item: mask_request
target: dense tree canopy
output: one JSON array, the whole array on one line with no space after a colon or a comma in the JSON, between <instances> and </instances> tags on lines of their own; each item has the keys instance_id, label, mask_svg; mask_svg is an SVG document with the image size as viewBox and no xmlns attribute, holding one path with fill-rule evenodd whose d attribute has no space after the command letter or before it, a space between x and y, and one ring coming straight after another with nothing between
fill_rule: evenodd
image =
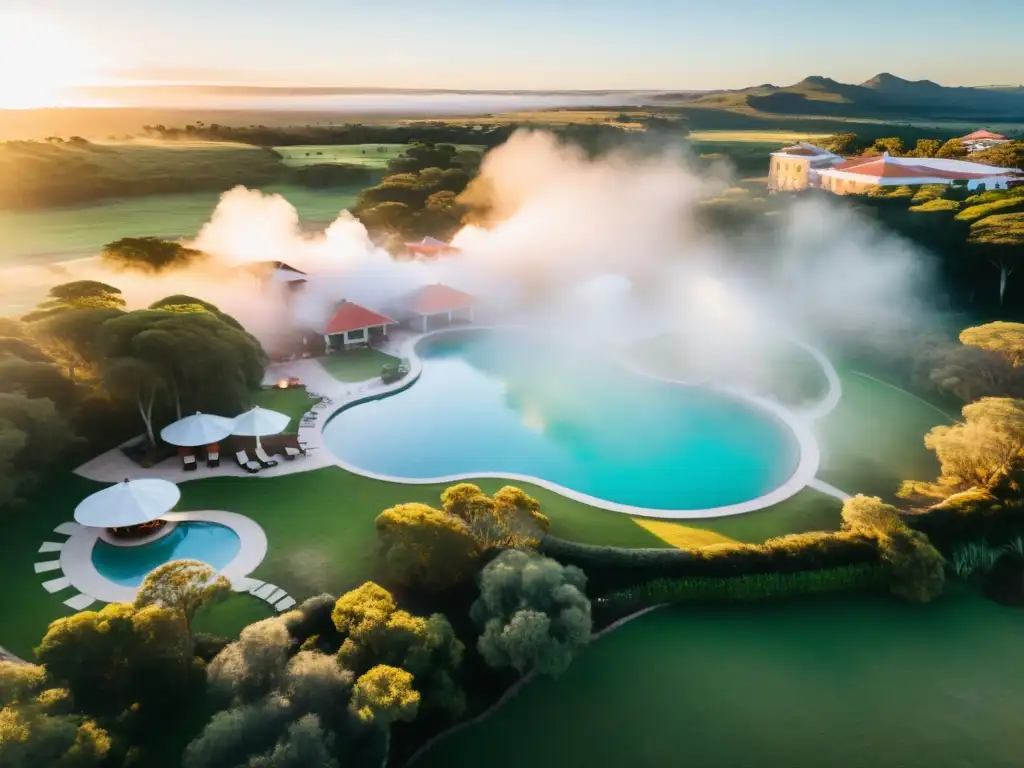
<instances>
[{"instance_id":1,"label":"dense tree canopy","mask_svg":"<svg viewBox=\"0 0 1024 768\"><path fill-rule=\"evenodd\" d=\"M935 452L940 464L940 475L936 481L905 481L900 490L900 497L915 500L942 500L953 494L979 487L983 489L992 487L1020 458L1024 449L1024 401L1005 397L987 397L967 405L962 410L963 422L948 426L944 425L933 428L925 437L925 445Z\"/></svg>"},{"instance_id":2,"label":"dense tree canopy","mask_svg":"<svg viewBox=\"0 0 1024 768\"><path fill-rule=\"evenodd\" d=\"M65 418L60 415L52 400L44 398L29 398L22 394L0 392L0 508L24 499L25 494L41 481L50 465L59 461L76 445L77 440Z\"/></svg>"},{"instance_id":3,"label":"dense tree canopy","mask_svg":"<svg viewBox=\"0 0 1024 768\"><path fill-rule=\"evenodd\" d=\"M470 577L479 554L479 548L465 521L420 503L409 503L395 506L382 512L375 521L380 552L391 576L397 583L435 590L453 586Z\"/></svg>"},{"instance_id":4,"label":"dense tree canopy","mask_svg":"<svg viewBox=\"0 0 1024 768\"><path fill-rule=\"evenodd\" d=\"M941 594L944 584L944 559L931 543L925 534L912 530L903 522L897 509L878 498L859 495L844 501L842 515L843 528L877 540L882 560L889 572L892 592L898 596L914 602L928 602Z\"/></svg>"},{"instance_id":5,"label":"dense tree canopy","mask_svg":"<svg viewBox=\"0 0 1024 768\"><path fill-rule=\"evenodd\" d=\"M90 280L80 280L55 286L48 291L50 298L42 303L32 312L22 318L29 323L72 310L81 309L119 309L126 305L119 289L101 282Z\"/></svg>"},{"instance_id":6,"label":"dense tree canopy","mask_svg":"<svg viewBox=\"0 0 1024 768\"><path fill-rule=\"evenodd\" d=\"M172 707L195 683L197 670L192 653L191 641L182 622L172 611L155 606L137 609L127 604L110 604L98 611L86 611L52 622L37 651L37 657L55 682L69 690L76 704L91 713L116 716L138 703L144 712Z\"/></svg>"},{"instance_id":7,"label":"dense tree canopy","mask_svg":"<svg viewBox=\"0 0 1024 768\"><path fill-rule=\"evenodd\" d=\"M101 255L104 265L116 270L133 270L151 273L188 266L206 256L201 251L184 246L180 243L153 237L127 237L104 245Z\"/></svg>"},{"instance_id":8,"label":"dense tree canopy","mask_svg":"<svg viewBox=\"0 0 1024 768\"><path fill-rule=\"evenodd\" d=\"M1005 359L1015 368L1024 367L1024 323L1005 322L1001 321L964 329L960 335L961 343L978 347L998 354Z\"/></svg>"},{"instance_id":9,"label":"dense tree canopy","mask_svg":"<svg viewBox=\"0 0 1024 768\"><path fill-rule=\"evenodd\" d=\"M153 604L172 610L183 619L188 633L192 633L191 624L197 610L210 603L226 597L231 591L230 582L209 565L200 560L173 560L156 568L145 577L136 595L135 604L138 608Z\"/></svg>"},{"instance_id":10,"label":"dense tree canopy","mask_svg":"<svg viewBox=\"0 0 1024 768\"><path fill-rule=\"evenodd\" d=\"M592 624L590 603L585 593L586 576L574 566L564 567L552 559L509 549L484 568L479 577L480 596L471 608L471 617L482 631L477 644L478 650L490 666L497 668L511 667L522 673L533 671L554 676L564 671L569 665L575 653L589 642Z\"/></svg>"},{"instance_id":11,"label":"dense tree canopy","mask_svg":"<svg viewBox=\"0 0 1024 768\"><path fill-rule=\"evenodd\" d=\"M357 680L353 693L351 705L352 712L364 723L386 728L399 721L410 721L414 719L418 710L420 695L412 686L413 678L409 673L402 669L386 665L379 665L370 669Z\"/></svg>"}]
</instances>

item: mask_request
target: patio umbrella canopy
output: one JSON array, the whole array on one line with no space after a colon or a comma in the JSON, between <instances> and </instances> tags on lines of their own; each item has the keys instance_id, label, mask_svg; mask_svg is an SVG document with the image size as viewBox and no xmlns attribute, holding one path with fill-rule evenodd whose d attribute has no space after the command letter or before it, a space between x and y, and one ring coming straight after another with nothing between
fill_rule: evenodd
<instances>
[{"instance_id":1,"label":"patio umbrella canopy","mask_svg":"<svg viewBox=\"0 0 1024 768\"><path fill-rule=\"evenodd\" d=\"M77 506L74 515L76 522L87 527L104 528L117 528L138 525L158 519L172 509L179 501L181 495L176 483L160 479L138 479L124 481L90 495Z\"/></svg>"},{"instance_id":2,"label":"patio umbrella canopy","mask_svg":"<svg viewBox=\"0 0 1024 768\"><path fill-rule=\"evenodd\" d=\"M207 445L217 442L232 434L234 426L234 419L198 412L166 426L160 433L163 440L172 445L187 447Z\"/></svg>"},{"instance_id":3,"label":"patio umbrella canopy","mask_svg":"<svg viewBox=\"0 0 1024 768\"><path fill-rule=\"evenodd\" d=\"M291 420L289 415L256 406L250 410L240 415L234 420L233 435L255 437L257 449L260 448L259 437L277 434L281 432L287 427Z\"/></svg>"}]
</instances>

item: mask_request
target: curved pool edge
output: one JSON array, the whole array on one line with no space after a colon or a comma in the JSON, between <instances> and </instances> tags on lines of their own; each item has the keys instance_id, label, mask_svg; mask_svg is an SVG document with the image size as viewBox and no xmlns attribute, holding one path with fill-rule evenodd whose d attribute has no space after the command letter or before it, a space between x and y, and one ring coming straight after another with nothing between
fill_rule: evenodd
<instances>
[{"instance_id":1,"label":"curved pool edge","mask_svg":"<svg viewBox=\"0 0 1024 768\"><path fill-rule=\"evenodd\" d=\"M61 570L72 586L80 592L99 601L109 603L134 601L139 587L119 585L99 573L92 561L92 551L99 537L99 530L83 527L69 537L62 547L59 561ZM242 514L216 510L169 512L163 519L174 522L203 522L219 524L232 530L239 537L239 550L233 559L217 572L234 585L243 581L265 558L268 547L267 536L260 525Z\"/></svg>"},{"instance_id":2,"label":"curved pool edge","mask_svg":"<svg viewBox=\"0 0 1024 768\"><path fill-rule=\"evenodd\" d=\"M735 398L769 413L788 427L796 441L799 456L796 467L787 480L767 493L744 502L704 509L664 509L641 507L594 497L539 477L505 472L469 472L425 478L413 478L375 473L345 461L332 453L335 465L354 474L380 481L406 485L425 485L468 481L476 479L495 479L529 483L590 506L620 513L658 519L704 519L738 515L771 507L794 496L806 487L816 475L821 459L819 446L808 421L774 401L739 390L681 381L648 373L624 362L619 355L610 355L611 359L632 372L673 385L698 388ZM343 404L332 412L318 428L323 449L330 450L323 440L324 431L333 419L343 412L362 404L391 397L412 387L420 378L423 368L422 360L415 349L423 341L441 336L480 331L535 330L528 326L506 325L469 325L439 329L413 337L402 346L401 356L409 360L410 370L406 380L392 388L356 398Z\"/></svg>"}]
</instances>

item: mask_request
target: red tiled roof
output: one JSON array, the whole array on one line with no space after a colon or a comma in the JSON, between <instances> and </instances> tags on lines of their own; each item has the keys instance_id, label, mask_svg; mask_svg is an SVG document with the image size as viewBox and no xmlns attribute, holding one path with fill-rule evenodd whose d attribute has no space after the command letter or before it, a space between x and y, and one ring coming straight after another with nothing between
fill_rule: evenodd
<instances>
[{"instance_id":1,"label":"red tiled roof","mask_svg":"<svg viewBox=\"0 0 1024 768\"><path fill-rule=\"evenodd\" d=\"M369 327L397 323L391 318L368 309L352 302L344 301L337 309L325 326L324 334L329 335L337 334Z\"/></svg>"},{"instance_id":2,"label":"red tiled roof","mask_svg":"<svg viewBox=\"0 0 1024 768\"><path fill-rule=\"evenodd\" d=\"M419 315L432 315L467 308L476 302L476 298L471 295L439 283L431 285L424 286L411 294L406 301L406 307L411 311Z\"/></svg>"},{"instance_id":3,"label":"red tiled roof","mask_svg":"<svg viewBox=\"0 0 1024 768\"><path fill-rule=\"evenodd\" d=\"M992 173L973 173L952 171L920 165L899 164L891 161L886 156L867 158L852 158L834 167L834 170L876 178L935 178L951 180L964 180L988 178L1005 174L994 167Z\"/></svg>"},{"instance_id":4,"label":"red tiled roof","mask_svg":"<svg viewBox=\"0 0 1024 768\"><path fill-rule=\"evenodd\" d=\"M1006 136L984 130L979 130L962 137L962 140L977 140L986 139L1005 140Z\"/></svg>"}]
</instances>

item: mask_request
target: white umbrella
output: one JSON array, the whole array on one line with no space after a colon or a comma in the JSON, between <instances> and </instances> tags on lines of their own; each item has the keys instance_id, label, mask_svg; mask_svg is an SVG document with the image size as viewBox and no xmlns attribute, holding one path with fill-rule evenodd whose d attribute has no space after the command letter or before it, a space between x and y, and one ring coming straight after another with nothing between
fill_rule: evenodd
<instances>
[{"instance_id":1,"label":"white umbrella","mask_svg":"<svg viewBox=\"0 0 1024 768\"><path fill-rule=\"evenodd\" d=\"M180 499L180 491L175 483L160 479L138 479L124 481L90 495L77 506L74 515L75 520L82 525L90 527L114 528L137 525L157 519L172 509Z\"/></svg>"},{"instance_id":2,"label":"white umbrella","mask_svg":"<svg viewBox=\"0 0 1024 768\"><path fill-rule=\"evenodd\" d=\"M285 414L257 406L235 418L232 434L238 436L250 436L256 438L256 450L261 448L259 438L263 436L278 434L284 430L291 421L291 417Z\"/></svg>"},{"instance_id":3,"label":"white umbrella","mask_svg":"<svg viewBox=\"0 0 1024 768\"><path fill-rule=\"evenodd\" d=\"M163 440L172 445L189 447L207 445L217 442L232 434L234 426L234 419L198 412L193 415L185 417L164 428L160 433Z\"/></svg>"}]
</instances>

